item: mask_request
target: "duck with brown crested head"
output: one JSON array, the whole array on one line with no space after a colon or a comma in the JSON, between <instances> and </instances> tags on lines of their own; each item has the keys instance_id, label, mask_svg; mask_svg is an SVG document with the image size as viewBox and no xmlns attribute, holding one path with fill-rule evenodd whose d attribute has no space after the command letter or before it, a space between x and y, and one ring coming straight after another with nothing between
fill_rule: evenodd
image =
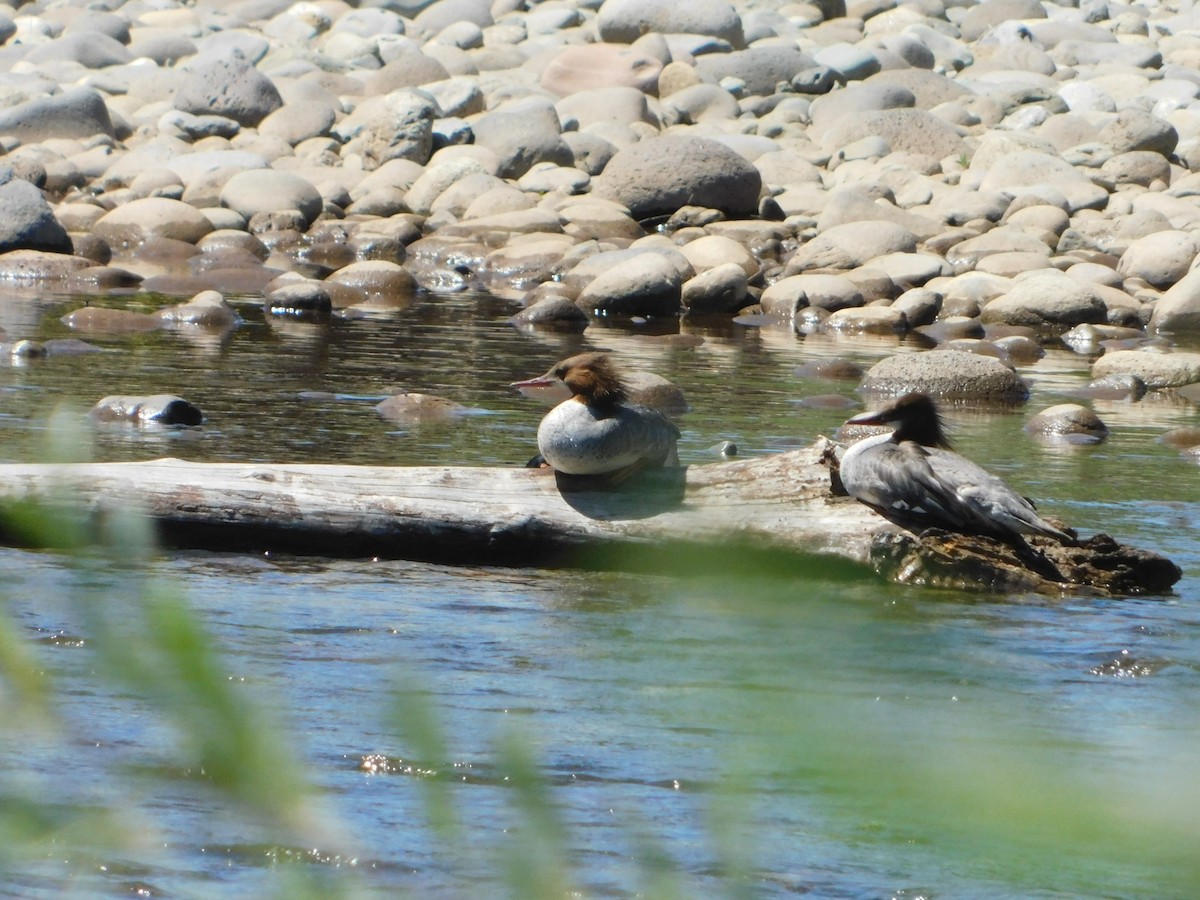
<instances>
[{"instance_id":1,"label":"duck with brown crested head","mask_svg":"<svg viewBox=\"0 0 1200 900\"><path fill-rule=\"evenodd\" d=\"M1042 519L1031 502L992 474L952 450L933 400L927 394L909 393L878 410L854 416L845 424L858 426L889 425L893 430L863 438L846 450L840 462L839 475L847 493L886 516L926 527L939 527L971 534L981 534L1011 541L1023 535L1042 535L1073 545L1077 539Z\"/></svg>"},{"instance_id":2,"label":"duck with brown crested head","mask_svg":"<svg viewBox=\"0 0 1200 900\"><path fill-rule=\"evenodd\" d=\"M570 357L556 364L543 376L513 384L519 388L545 388L563 384L572 395L545 415L538 428L537 440L540 455L554 470L570 475L606 475L623 478L643 468L679 465L676 446L680 432L672 422L656 410L631 402L620 376L605 353L589 352Z\"/></svg>"}]
</instances>

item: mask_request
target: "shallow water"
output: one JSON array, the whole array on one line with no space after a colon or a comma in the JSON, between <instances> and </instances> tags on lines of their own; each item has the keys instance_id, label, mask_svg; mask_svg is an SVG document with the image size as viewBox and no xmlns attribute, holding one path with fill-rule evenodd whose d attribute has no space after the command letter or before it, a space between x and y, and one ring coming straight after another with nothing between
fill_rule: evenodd
<instances>
[{"instance_id":1,"label":"shallow water","mask_svg":"<svg viewBox=\"0 0 1200 900\"><path fill-rule=\"evenodd\" d=\"M11 727L0 739L0 792L32 796L68 817L80 808L117 811L113 843L63 833L8 860L0 891L10 896L255 894L275 889L297 868L329 890L436 897L527 894L507 866L553 855L566 885L588 896L939 897L1192 896L1199 882L1200 784L1193 762L1200 660L1200 497L1194 466L1154 439L1166 428L1195 422L1195 407L1163 398L1095 405L1114 435L1099 447L1044 447L1021 433L1023 419L1087 377L1088 359L1061 349L1023 371L1035 393L1023 410L951 412L957 445L1085 532L1100 530L1171 555L1186 573L1173 597L1110 599L975 596L892 587L837 567L673 577L176 553L134 569L17 550L0 550L0 596L11 622L54 678L58 728ZM794 367L817 356L844 356L866 363L910 346L717 324L682 326L704 342L687 348L642 326L591 328L583 337L519 333L505 323L511 304L462 295L422 299L389 317L325 324L263 321L255 306L244 306L247 324L222 341L179 333L89 339L109 351L0 368L0 453L6 461L44 458L48 413L62 403L77 416L103 394L178 392L205 410L202 429L143 432L108 426L94 434L93 458L405 463L517 464L529 457L540 409L507 387L577 349L612 348L624 364L652 369L685 388L692 410L681 420L683 461L707 463L718 440L735 440L744 455L780 452L832 432L850 412L803 408L801 397L834 392L855 399L853 384L799 380ZM105 615L153 648L138 598L149 584L183 595L221 650L221 676L276 717L324 812L329 840L317 847L292 842L228 801L188 764L178 725L137 692L101 677L95 630ZM445 395L478 411L449 423L404 427L378 417L373 402L401 388ZM14 296L0 314L9 338L66 336L56 318L78 303ZM514 734L535 758L549 788L551 825L540 830L507 743ZM433 759L409 729L411 695L429 701L445 752ZM431 796L443 796L458 828L440 833L429 825ZM370 754L384 754L391 772L364 772Z\"/></svg>"}]
</instances>

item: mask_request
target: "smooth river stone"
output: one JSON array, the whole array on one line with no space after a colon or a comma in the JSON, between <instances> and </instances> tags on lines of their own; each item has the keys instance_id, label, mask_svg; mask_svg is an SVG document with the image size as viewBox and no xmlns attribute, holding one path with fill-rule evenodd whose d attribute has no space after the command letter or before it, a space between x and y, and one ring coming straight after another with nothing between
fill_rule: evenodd
<instances>
[{"instance_id":1,"label":"smooth river stone","mask_svg":"<svg viewBox=\"0 0 1200 900\"><path fill-rule=\"evenodd\" d=\"M225 184L220 193L221 204L236 211L247 219L261 213L269 213L293 209L298 210L303 217L307 228L323 210L323 199L315 187L305 178L286 171L268 169L248 171L234 175Z\"/></svg>"},{"instance_id":2,"label":"smooth river stone","mask_svg":"<svg viewBox=\"0 0 1200 900\"><path fill-rule=\"evenodd\" d=\"M1032 417L1025 425L1023 429L1026 433L1045 439L1064 441L1070 443L1092 444L1102 442L1108 435L1109 429L1096 413L1090 409L1078 404L1057 404L1041 411Z\"/></svg>"},{"instance_id":3,"label":"smooth river stone","mask_svg":"<svg viewBox=\"0 0 1200 900\"><path fill-rule=\"evenodd\" d=\"M680 3L675 0L607 0L600 7L596 20L596 26L602 40L615 43L632 44L647 33L704 35L724 40L737 49L745 45L741 19L733 5L722 0L690 0L686 3Z\"/></svg>"},{"instance_id":4,"label":"smooth river stone","mask_svg":"<svg viewBox=\"0 0 1200 900\"><path fill-rule=\"evenodd\" d=\"M164 238L182 241L193 244L214 229L209 220L195 208L184 202L163 198L145 198L128 203L109 212L94 224L93 233L107 241L112 247L137 245L151 238Z\"/></svg>"},{"instance_id":5,"label":"smooth river stone","mask_svg":"<svg viewBox=\"0 0 1200 900\"><path fill-rule=\"evenodd\" d=\"M861 389L864 394L876 396L898 395L914 391L924 392L943 399L984 400L999 402L1022 402L1028 398L1028 387L1014 371L995 358L954 350L935 349L921 353L903 354L886 358L871 368L863 379Z\"/></svg>"},{"instance_id":6,"label":"smooth river stone","mask_svg":"<svg viewBox=\"0 0 1200 900\"><path fill-rule=\"evenodd\" d=\"M28 249L70 254L73 249L73 244L65 228L55 217L41 190L28 182L17 179L0 185L0 253L21 249Z\"/></svg>"},{"instance_id":7,"label":"smooth river stone","mask_svg":"<svg viewBox=\"0 0 1200 900\"><path fill-rule=\"evenodd\" d=\"M757 211L761 182L760 174L749 161L720 143L710 139L669 135L646 139L617 153L602 173L593 182L593 192L599 197L615 200L628 208L635 219L672 214L682 206L690 204L721 210L728 215L737 217L751 215Z\"/></svg>"},{"instance_id":8,"label":"smooth river stone","mask_svg":"<svg viewBox=\"0 0 1200 900\"><path fill-rule=\"evenodd\" d=\"M1200 249L1200 241L1189 232L1172 230L1159 232L1134 240L1122 255L1116 271L1121 275L1137 277L1158 288L1168 288L1182 279L1189 271Z\"/></svg>"},{"instance_id":9,"label":"smooth river stone","mask_svg":"<svg viewBox=\"0 0 1200 900\"><path fill-rule=\"evenodd\" d=\"M1033 327L1041 332L1060 334L1073 326L1083 323L1104 323L1107 319L1107 307L1095 289L1052 269L1014 281L1007 294L990 301L982 310L981 319L984 324L1020 325Z\"/></svg>"},{"instance_id":10,"label":"smooth river stone","mask_svg":"<svg viewBox=\"0 0 1200 900\"><path fill-rule=\"evenodd\" d=\"M52 96L37 98L0 110L0 134L11 135L28 144L59 138L68 139L85 139L100 134L113 136L115 132L108 108L101 94L90 88L73 88Z\"/></svg>"},{"instance_id":11,"label":"smooth river stone","mask_svg":"<svg viewBox=\"0 0 1200 900\"><path fill-rule=\"evenodd\" d=\"M283 105L283 99L272 81L244 59L231 57L205 60L196 63L190 70L188 77L179 88L174 97L174 108L197 115L214 114L230 118L245 126L255 127L268 115Z\"/></svg>"}]
</instances>

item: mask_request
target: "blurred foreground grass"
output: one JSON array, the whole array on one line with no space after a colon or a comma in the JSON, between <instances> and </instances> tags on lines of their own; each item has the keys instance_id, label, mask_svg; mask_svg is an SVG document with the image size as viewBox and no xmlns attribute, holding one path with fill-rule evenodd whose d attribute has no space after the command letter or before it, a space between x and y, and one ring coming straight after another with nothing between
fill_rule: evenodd
<instances>
[{"instance_id":1,"label":"blurred foreground grass","mask_svg":"<svg viewBox=\"0 0 1200 900\"><path fill-rule=\"evenodd\" d=\"M668 705L681 722L710 720L736 735L706 787L705 831L713 863L705 891L724 898L779 892L778 880L764 878L763 848L793 841L832 842L860 855L868 872L878 856L878 883L888 883L895 847L907 847L929 866L928 890L939 896L939 873L957 870L995 896L1190 896L1200 888L1200 775L1193 742L1147 731L1145 746L1108 757L1093 737L1072 733L1070 720L983 684L962 685L970 704L924 695L941 661L918 659L929 647L880 646L865 588L836 567L805 574L844 586L830 596L796 597L794 572L759 571L750 593L744 571L683 591L669 602L708 604L715 619L757 617L765 632L787 632L786 652L753 649L712 661L713 694L722 682L741 686L735 704L692 690ZM24 885L30 895L71 894L71 879L36 868L52 855L93 873L119 861L130 868L163 866L166 825L122 808L122 792L143 796L182 777L202 783L204 816L249 821L263 838L257 863L269 874L264 892L287 897L360 896L382 892L370 873L349 864L362 850L334 800L313 787L302 739L268 701L238 682L181 588L154 574L152 534L134 511L112 518L99 529L55 509L11 506L4 510L4 529L67 552L74 576L66 604L80 623L93 666L85 677L138 700L174 737L156 768L133 775L119 764L102 774L112 782L109 805L58 796L41 780L23 776L17 749L27 734L30 745L79 745L78 724L59 715L58 696L82 675L47 669L47 655L8 613L9 597L0 587L0 715L7 724L0 776L0 883ZM392 708L384 712L406 757L430 762L430 777L421 777L425 821L450 882L463 873L453 896L504 895L521 898L558 898L588 893L561 795L541 767L537 735L509 724L490 738L515 827L500 836L478 834L452 780L436 775L454 761L435 693L422 690L422 672L398 679ZM696 897L695 872L680 871L666 830L649 815L633 819L627 868L638 895L654 898ZM816 810L813 834L763 815L761 800L782 794ZM910 683L899 675L893 702L862 692L858 673L896 663L898 672L926 672ZM836 895L837 875L818 887L809 872L794 876L805 894ZM1195 712L1171 734L1194 735ZM92 893L98 882L84 878L76 893ZM112 880L112 893L123 893L127 881Z\"/></svg>"}]
</instances>

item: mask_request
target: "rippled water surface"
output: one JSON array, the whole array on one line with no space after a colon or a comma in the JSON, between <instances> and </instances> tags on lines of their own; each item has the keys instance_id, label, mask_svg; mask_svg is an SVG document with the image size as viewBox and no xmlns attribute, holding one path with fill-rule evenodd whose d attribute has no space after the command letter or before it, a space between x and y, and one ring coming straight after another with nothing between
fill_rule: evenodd
<instances>
[{"instance_id":1,"label":"rippled water surface","mask_svg":"<svg viewBox=\"0 0 1200 900\"><path fill-rule=\"evenodd\" d=\"M10 896L260 894L278 889L298 867L331 890L426 897L523 896L519 872L541 851L556 857L565 886L589 896L1040 897L1193 896L1200 885L1200 781L1194 761L1200 669L1200 493L1195 466L1155 439L1168 428L1195 422L1195 407L1167 398L1095 406L1114 434L1099 447L1043 447L1020 432L1023 419L1087 378L1088 359L1057 349L1024 373L1034 396L1023 410L950 412L958 445L1085 532L1099 529L1174 557L1186 575L1170 598L972 596L888 586L841 566L715 571L696 560L696 576L442 567L410 563L176 553L133 567L18 550L0 550L0 596L11 624L53 679L57 724L15 723L0 736L0 789L67 812L79 807L112 811L117 843L51 829L14 859L0 853L0 891ZM93 458L518 465L530 456L540 409L507 386L580 349L610 348L626 366L652 369L684 387L692 410L681 420L683 461L706 464L718 440L735 440L745 456L779 452L832 432L850 411L806 408L800 399L830 392L857 401L853 383L801 381L793 370L815 356L845 356L866 364L914 345L813 336L720 323L681 326L695 341L654 333L650 326L592 327L582 336L520 333L506 324L510 303L467 295L423 299L386 317L328 323L268 322L248 303L243 327L223 338L191 333L87 337L106 351L0 367L0 455L9 462L45 458L51 411L77 416L104 394L178 393L203 408L201 429L147 432L108 426L94 434ZM149 647L165 639L143 623L139 597L152 587L185 598L219 649L220 678L264 708L314 786L329 838L320 848L288 843L189 768L177 725L136 692L97 676L96 623L112 619ZM373 404L401 388L444 395L473 409L452 422L405 426L379 417ZM67 337L57 318L78 302L13 296L0 309L6 339ZM530 810L513 740L535 759L548 790ZM438 741L412 735L413 696L428 704ZM432 797L441 797L457 826L438 831Z\"/></svg>"}]
</instances>

